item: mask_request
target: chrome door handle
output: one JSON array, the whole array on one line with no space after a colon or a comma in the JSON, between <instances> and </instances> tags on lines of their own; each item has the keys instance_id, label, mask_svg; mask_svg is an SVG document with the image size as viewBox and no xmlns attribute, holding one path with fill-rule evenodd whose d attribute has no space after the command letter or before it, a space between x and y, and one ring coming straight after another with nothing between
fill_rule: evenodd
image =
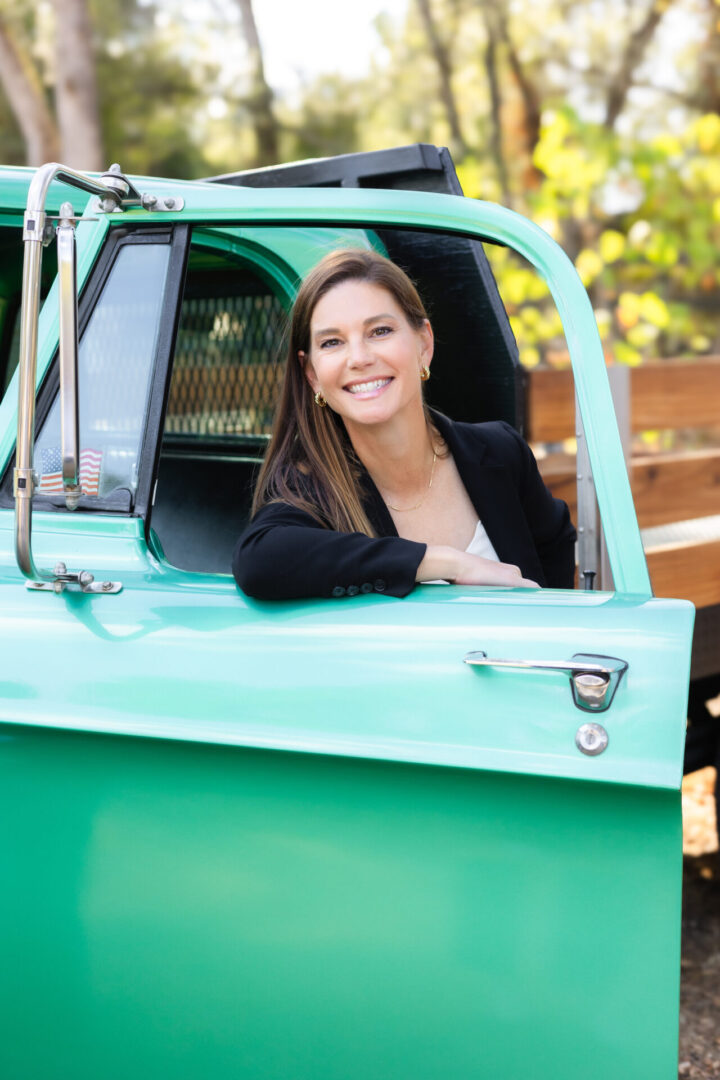
<instances>
[{"instance_id":1,"label":"chrome door handle","mask_svg":"<svg viewBox=\"0 0 720 1080\"><path fill-rule=\"evenodd\" d=\"M568 674L575 705L581 710L595 712L605 711L609 708L621 679L628 667L628 663L618 658L589 654L575 654L567 661L533 660L489 658L483 650L467 653L463 661L471 666L513 668L556 671Z\"/></svg>"}]
</instances>

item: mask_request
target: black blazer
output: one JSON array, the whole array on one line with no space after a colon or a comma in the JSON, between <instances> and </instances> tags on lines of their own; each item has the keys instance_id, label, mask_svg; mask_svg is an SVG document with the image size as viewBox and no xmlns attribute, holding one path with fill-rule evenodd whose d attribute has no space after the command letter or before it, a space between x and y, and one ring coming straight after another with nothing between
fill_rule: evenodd
<instances>
[{"instance_id":1,"label":"black blazer","mask_svg":"<svg viewBox=\"0 0 720 1080\"><path fill-rule=\"evenodd\" d=\"M233 573L241 590L257 599L296 599L314 597L341 597L380 591L400 598L414 589L417 569L428 546L399 537L392 518L369 474L365 474L365 508L377 535L376 539L360 533L339 533L322 526L304 511L280 502L262 507L239 539L233 558ZM501 561L517 565L524 576L551 587L572 588L574 581L574 544L576 535L565 503L553 497L543 483L530 448L511 426L503 422L475 424L454 422L433 411L433 421L449 447L466 490Z\"/></svg>"}]
</instances>

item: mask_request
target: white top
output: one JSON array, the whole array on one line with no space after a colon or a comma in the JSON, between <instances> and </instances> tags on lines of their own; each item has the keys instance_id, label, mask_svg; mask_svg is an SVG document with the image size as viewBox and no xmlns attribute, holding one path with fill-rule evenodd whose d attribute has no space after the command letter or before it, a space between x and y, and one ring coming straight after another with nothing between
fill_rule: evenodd
<instances>
[{"instance_id":1,"label":"white top","mask_svg":"<svg viewBox=\"0 0 720 1080\"><path fill-rule=\"evenodd\" d=\"M465 550L469 553L480 556L495 561L500 561L498 556L481 521L478 520L475 533L470 543Z\"/></svg>"},{"instance_id":2,"label":"white top","mask_svg":"<svg viewBox=\"0 0 720 1080\"><path fill-rule=\"evenodd\" d=\"M478 520L475 532L470 542L465 551L474 555L478 555L493 561L500 561L498 556L481 521ZM433 579L422 583L425 584L446 584L449 582L445 579Z\"/></svg>"}]
</instances>

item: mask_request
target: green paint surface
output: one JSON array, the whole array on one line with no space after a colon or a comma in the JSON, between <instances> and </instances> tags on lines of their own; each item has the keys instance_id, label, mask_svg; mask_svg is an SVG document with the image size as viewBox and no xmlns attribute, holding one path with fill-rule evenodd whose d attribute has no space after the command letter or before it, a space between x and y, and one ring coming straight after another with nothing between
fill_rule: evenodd
<instances>
[{"instance_id":1,"label":"green paint surface","mask_svg":"<svg viewBox=\"0 0 720 1080\"><path fill-rule=\"evenodd\" d=\"M2 891L2 925L13 930L5 949L2 1014L11 1037L0 1044L0 1070L5 1080L149 1077L350 1080L373 1076L419 1080L451 1077L668 1078L675 1074L679 939L679 794L411 765L6 728L0 755L3 849L12 856L14 889Z\"/></svg>"}]
</instances>

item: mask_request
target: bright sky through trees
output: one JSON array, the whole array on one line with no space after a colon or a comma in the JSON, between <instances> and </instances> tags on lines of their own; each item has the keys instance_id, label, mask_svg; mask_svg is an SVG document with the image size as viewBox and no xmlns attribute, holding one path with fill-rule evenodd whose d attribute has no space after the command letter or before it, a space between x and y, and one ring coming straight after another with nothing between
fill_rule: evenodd
<instances>
[{"instance_id":1,"label":"bright sky through trees","mask_svg":"<svg viewBox=\"0 0 720 1080\"><path fill-rule=\"evenodd\" d=\"M256 19L265 50L266 73L271 84L280 90L294 88L300 80L298 76L330 72L343 74L350 77L367 72L372 54L380 49L380 42L373 25L375 17L382 12L393 18L402 16L408 6L408 0L362 0L356 3L344 3L337 0L310 0L295 4L282 0L260 0L256 4Z\"/></svg>"}]
</instances>

